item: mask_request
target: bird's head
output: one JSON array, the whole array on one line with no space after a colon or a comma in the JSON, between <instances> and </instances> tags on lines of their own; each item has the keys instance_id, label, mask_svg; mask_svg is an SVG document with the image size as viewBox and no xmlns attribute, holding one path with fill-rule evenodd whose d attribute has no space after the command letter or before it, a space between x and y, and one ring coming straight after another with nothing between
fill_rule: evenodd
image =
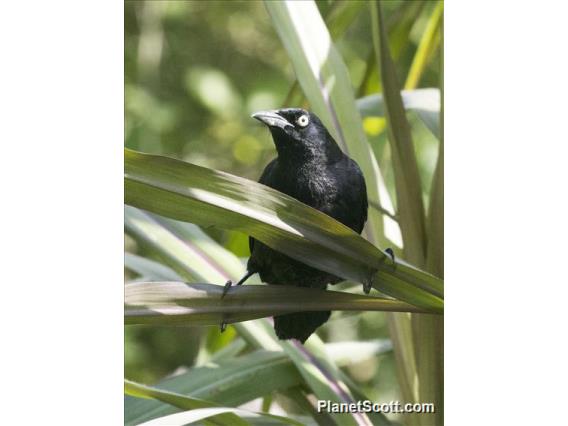
<instances>
[{"instance_id":1,"label":"bird's head","mask_svg":"<svg viewBox=\"0 0 568 426\"><path fill-rule=\"evenodd\" d=\"M338 145L317 116L313 113L300 108L287 108L279 110L261 111L253 114L252 117L265 124L271 132L279 156L282 160L303 161L315 160L335 161L343 155Z\"/></svg>"}]
</instances>

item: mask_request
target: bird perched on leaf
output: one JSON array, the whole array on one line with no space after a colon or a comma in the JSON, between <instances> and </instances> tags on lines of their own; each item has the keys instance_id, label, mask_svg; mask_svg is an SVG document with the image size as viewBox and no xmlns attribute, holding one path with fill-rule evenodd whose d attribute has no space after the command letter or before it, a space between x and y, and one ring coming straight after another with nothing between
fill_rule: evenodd
<instances>
[{"instance_id":1,"label":"bird perched on leaf","mask_svg":"<svg viewBox=\"0 0 568 426\"><path fill-rule=\"evenodd\" d=\"M286 194L330 216L359 233L363 230L367 217L368 204L365 180L358 164L344 153L317 116L313 113L299 108L287 108L278 110L257 112L251 116L265 124L271 132L278 156L267 165L260 178L259 182ZM255 273L259 273L261 280L272 285L290 285L323 289L329 284L339 283L342 279L329 273L314 268L272 249L251 237L249 243L251 254L247 266L247 273L236 285L240 285ZM277 336L281 339L298 339L303 343L317 328L329 319L331 311L308 311L274 316L274 325ZM224 295L232 284L229 280L226 285Z\"/></svg>"}]
</instances>

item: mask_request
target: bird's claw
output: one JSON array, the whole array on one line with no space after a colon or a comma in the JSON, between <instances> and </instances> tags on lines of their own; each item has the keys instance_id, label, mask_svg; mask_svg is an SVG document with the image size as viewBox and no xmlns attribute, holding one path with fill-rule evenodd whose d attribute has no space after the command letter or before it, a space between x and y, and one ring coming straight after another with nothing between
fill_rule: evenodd
<instances>
[{"instance_id":1,"label":"bird's claw","mask_svg":"<svg viewBox=\"0 0 568 426\"><path fill-rule=\"evenodd\" d=\"M224 288L221 297L221 299L223 299L233 284L231 280L229 280L225 283ZM226 330L227 324L224 320L220 324L220 332L222 333Z\"/></svg>"},{"instance_id":2,"label":"bird's claw","mask_svg":"<svg viewBox=\"0 0 568 426\"><path fill-rule=\"evenodd\" d=\"M386 248L385 251L391 258L393 263L393 269L396 269L396 265L395 256L393 249L389 247L390 248Z\"/></svg>"},{"instance_id":3,"label":"bird's claw","mask_svg":"<svg viewBox=\"0 0 568 426\"><path fill-rule=\"evenodd\" d=\"M392 248L386 248L385 251L390 257L392 261L393 266L393 270L396 270L396 265L395 256L394 252ZM363 289L365 294L369 294L372 287L372 279L369 279L369 280L363 283Z\"/></svg>"},{"instance_id":4,"label":"bird's claw","mask_svg":"<svg viewBox=\"0 0 568 426\"><path fill-rule=\"evenodd\" d=\"M221 297L222 300L228 292L232 285L233 284L231 280L229 280L225 283L224 288Z\"/></svg>"}]
</instances>

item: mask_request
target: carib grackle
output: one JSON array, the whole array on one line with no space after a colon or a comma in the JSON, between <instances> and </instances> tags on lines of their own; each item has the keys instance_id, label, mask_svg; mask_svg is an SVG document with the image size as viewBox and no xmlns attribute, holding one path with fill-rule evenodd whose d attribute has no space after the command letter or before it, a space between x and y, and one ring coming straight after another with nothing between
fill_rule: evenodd
<instances>
[{"instance_id":1,"label":"carib grackle","mask_svg":"<svg viewBox=\"0 0 568 426\"><path fill-rule=\"evenodd\" d=\"M267 165L260 178L259 182L286 194L338 220L358 233L362 232L367 216L368 203L364 177L356 162L344 154L326 128L315 114L299 108L287 108L278 110L257 112L251 116L264 123L271 132L278 156ZM261 280L272 285L291 285L324 289L330 284L335 284L343 280L329 273L313 268L272 249L251 237L249 243L251 254L247 266L247 273L235 285L240 285L255 273L259 273ZM303 343L317 328L329 319L331 311L310 311L274 316L274 325L277 336L281 339L297 339ZM225 287L224 295L232 284L229 280Z\"/></svg>"}]
</instances>

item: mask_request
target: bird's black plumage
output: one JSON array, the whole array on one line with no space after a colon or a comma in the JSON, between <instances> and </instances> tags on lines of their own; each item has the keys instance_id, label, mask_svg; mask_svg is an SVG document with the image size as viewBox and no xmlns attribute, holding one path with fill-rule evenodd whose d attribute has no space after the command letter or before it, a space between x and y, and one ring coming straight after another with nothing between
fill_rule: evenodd
<instances>
[{"instance_id":1,"label":"bird's black plumage","mask_svg":"<svg viewBox=\"0 0 568 426\"><path fill-rule=\"evenodd\" d=\"M268 126L279 156L270 162L262 173L259 182L293 197L302 202L327 214L360 234L367 218L368 207L365 180L357 163L343 153L333 138L315 114L299 108L288 108L275 111L258 112L252 116ZM250 237L249 242L251 253L247 266L249 273L258 272L262 281L274 285L291 285L324 289L330 284L340 282L341 278L306 265L266 246ZM295 338L303 342L321 325L327 321L330 315L330 311L320 312L304 312L274 316L276 333L280 339Z\"/></svg>"}]
</instances>

